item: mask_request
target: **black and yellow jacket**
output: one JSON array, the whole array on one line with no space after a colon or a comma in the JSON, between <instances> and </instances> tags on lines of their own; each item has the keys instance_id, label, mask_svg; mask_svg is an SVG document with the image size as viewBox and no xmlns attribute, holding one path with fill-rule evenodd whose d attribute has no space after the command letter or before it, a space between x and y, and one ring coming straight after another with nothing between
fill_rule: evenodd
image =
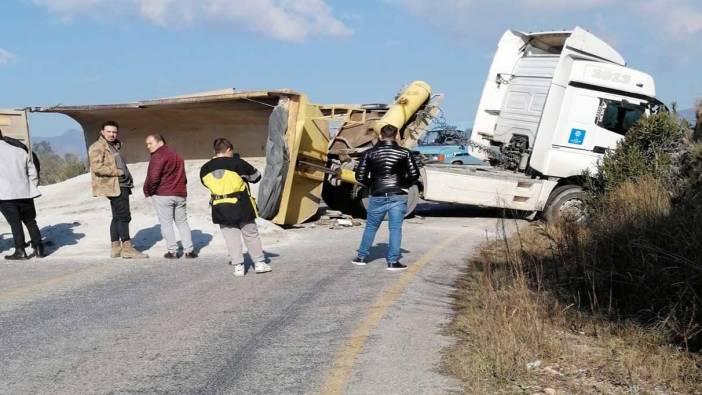
<instances>
[{"instance_id":1,"label":"black and yellow jacket","mask_svg":"<svg viewBox=\"0 0 702 395\"><path fill-rule=\"evenodd\" d=\"M238 226L244 223L254 221L257 216L256 204L250 193L248 182L255 183L261 179L261 175L258 170L235 154L233 158L225 157L216 157L208 162L201 168L200 175L201 182L211 192L212 218L214 223L230 226Z\"/></svg>"}]
</instances>

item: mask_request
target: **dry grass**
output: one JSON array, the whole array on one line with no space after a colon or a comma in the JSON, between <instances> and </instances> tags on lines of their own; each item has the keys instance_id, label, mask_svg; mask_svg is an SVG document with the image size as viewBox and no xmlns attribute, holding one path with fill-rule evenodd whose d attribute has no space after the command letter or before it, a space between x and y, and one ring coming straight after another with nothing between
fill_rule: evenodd
<instances>
[{"instance_id":1,"label":"dry grass","mask_svg":"<svg viewBox=\"0 0 702 395\"><path fill-rule=\"evenodd\" d=\"M456 315L449 331L460 341L445 354L445 369L465 382L465 392L472 394L513 393L538 393L549 388L559 393L702 393L701 357L670 345L665 331L645 327L633 320L609 321L578 309L574 303L566 303L548 291L548 283L541 280L554 273L543 266L559 255L553 241L563 229L531 226L524 231L509 238L491 241L472 262L472 267L459 281L456 293ZM539 361L538 367L527 365Z\"/></svg>"},{"instance_id":2,"label":"dry grass","mask_svg":"<svg viewBox=\"0 0 702 395\"><path fill-rule=\"evenodd\" d=\"M536 393L549 388L565 393L702 393L702 355L686 351L689 340L699 341L699 317L693 313L700 300L689 297L688 290L701 286L694 272L699 261L696 225L697 216L691 213L681 214L663 185L648 176L636 181L625 182L595 204L596 212L589 226L562 224L555 226L531 225L507 238L502 228L502 237L489 242L472 262L471 268L459 282L456 297L456 316L450 331L461 340L446 356L447 369L466 383L466 393ZM693 269L681 267L680 258L688 256ZM539 367L527 368L534 361L541 361Z\"/></svg>"}]
</instances>

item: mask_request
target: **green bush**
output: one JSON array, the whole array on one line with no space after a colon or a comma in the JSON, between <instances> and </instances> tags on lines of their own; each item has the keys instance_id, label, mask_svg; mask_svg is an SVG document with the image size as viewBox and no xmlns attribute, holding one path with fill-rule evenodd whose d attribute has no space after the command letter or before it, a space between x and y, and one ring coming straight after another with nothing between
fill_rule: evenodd
<instances>
[{"instance_id":1,"label":"green bush","mask_svg":"<svg viewBox=\"0 0 702 395\"><path fill-rule=\"evenodd\" d=\"M636 180L646 176L651 176L662 181L673 191L677 189L679 178L680 168L689 149L689 142L691 138L691 132L687 122L679 118L673 113L662 112L652 116L644 117L631 127L623 140L618 143L616 149L606 153L603 159L599 164L590 190L596 194L603 194L616 188L624 182Z\"/></svg>"},{"instance_id":2,"label":"green bush","mask_svg":"<svg viewBox=\"0 0 702 395\"><path fill-rule=\"evenodd\" d=\"M699 141L698 142L702 140L702 100L698 100L695 106L696 122L694 128L694 137L695 141Z\"/></svg>"}]
</instances>

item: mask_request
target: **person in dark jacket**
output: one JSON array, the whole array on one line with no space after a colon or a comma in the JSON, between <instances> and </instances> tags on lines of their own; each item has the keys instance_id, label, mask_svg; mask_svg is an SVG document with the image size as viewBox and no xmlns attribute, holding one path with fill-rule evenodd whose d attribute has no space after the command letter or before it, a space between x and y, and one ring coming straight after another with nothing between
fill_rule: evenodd
<instances>
[{"instance_id":1,"label":"person in dark jacket","mask_svg":"<svg viewBox=\"0 0 702 395\"><path fill-rule=\"evenodd\" d=\"M372 148L363 153L356 171L356 177L359 182L369 188L370 195L367 211L367 222L357 256L352 262L357 265L366 265L368 255L376 234L386 214L388 215L389 237L389 245L387 253L387 269L392 271L403 270L407 267L399 262L402 233L402 225L407 208L407 189L419 179L419 169L411 152L407 149L400 146L396 140L397 128L391 125L386 125L381 128L380 134L381 140Z\"/></svg>"},{"instance_id":2,"label":"person in dark jacket","mask_svg":"<svg viewBox=\"0 0 702 395\"><path fill-rule=\"evenodd\" d=\"M179 231L185 258L196 258L197 254L193 249L191 231L187 219L187 181L184 160L176 152L166 145L165 139L160 134L153 134L146 137L146 147L151 155L143 188L144 196L152 199L161 227L161 233L167 244L167 251L163 258L172 259L178 258L178 246L173 227L174 222Z\"/></svg>"},{"instance_id":3,"label":"person in dark jacket","mask_svg":"<svg viewBox=\"0 0 702 395\"><path fill-rule=\"evenodd\" d=\"M234 270L234 276L243 276L245 272L242 250L242 236L254 264L255 273L264 273L272 270L266 261L256 223L257 211L256 205L251 195L248 184L260 181L261 177L260 172L233 152L233 144L225 138L219 138L214 141L214 149L215 157L201 167L200 176L202 184L210 191L213 223L218 224L224 237Z\"/></svg>"},{"instance_id":4,"label":"person in dark jacket","mask_svg":"<svg viewBox=\"0 0 702 395\"><path fill-rule=\"evenodd\" d=\"M41 234L36 221L36 211L33 199L41 196L38 187L38 173L27 149L7 142L0 131L0 211L7 221L12 231L15 250L12 255L4 256L8 260L24 260L35 256L41 258L45 256L44 250L41 239ZM26 243L23 225L27 227L31 240L31 244L34 250L34 255L27 255L25 249Z\"/></svg>"}]
</instances>

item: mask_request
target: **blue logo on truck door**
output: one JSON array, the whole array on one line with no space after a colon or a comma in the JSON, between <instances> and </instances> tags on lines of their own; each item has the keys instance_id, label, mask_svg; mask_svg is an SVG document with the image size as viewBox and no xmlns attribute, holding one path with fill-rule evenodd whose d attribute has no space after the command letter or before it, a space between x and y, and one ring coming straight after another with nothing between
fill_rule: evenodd
<instances>
[{"instance_id":1,"label":"blue logo on truck door","mask_svg":"<svg viewBox=\"0 0 702 395\"><path fill-rule=\"evenodd\" d=\"M583 144L586 133L586 131L582 129L578 129L574 128L571 131L570 136L568 142L570 144L574 144L581 145Z\"/></svg>"}]
</instances>

